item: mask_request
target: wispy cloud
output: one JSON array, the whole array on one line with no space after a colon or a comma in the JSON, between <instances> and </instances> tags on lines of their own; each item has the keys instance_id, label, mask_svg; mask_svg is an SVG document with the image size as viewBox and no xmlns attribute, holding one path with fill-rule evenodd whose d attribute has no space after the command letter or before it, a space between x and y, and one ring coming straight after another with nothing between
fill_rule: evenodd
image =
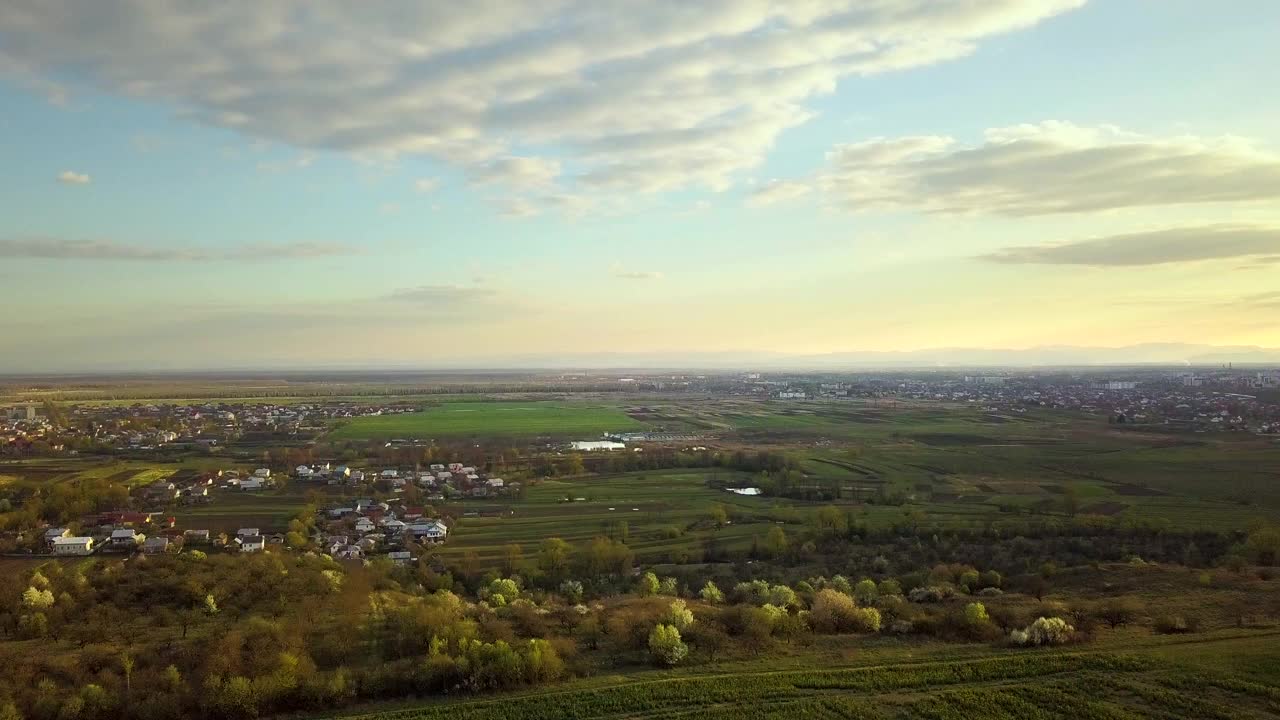
<instances>
[{"instance_id":1,"label":"wispy cloud","mask_svg":"<svg viewBox=\"0 0 1280 720\"><path fill-rule=\"evenodd\" d=\"M793 181L781 180L774 180L751 192L748 197L746 203L750 207L761 207L791 201L808 194L811 189L807 184Z\"/></svg>"},{"instance_id":2,"label":"wispy cloud","mask_svg":"<svg viewBox=\"0 0 1280 720\"><path fill-rule=\"evenodd\" d=\"M1009 264L1037 264L1107 266L1141 266L1270 255L1280 253L1280 228L1264 226L1237 224L1218 224L1194 227L1181 227L1114 235L1046 245L1011 247L983 256L985 260Z\"/></svg>"},{"instance_id":3,"label":"wispy cloud","mask_svg":"<svg viewBox=\"0 0 1280 720\"><path fill-rule=\"evenodd\" d=\"M61 173L56 177L59 183L71 185L80 185L89 184L91 181L90 175L67 170Z\"/></svg>"},{"instance_id":4,"label":"wispy cloud","mask_svg":"<svg viewBox=\"0 0 1280 720\"><path fill-rule=\"evenodd\" d=\"M618 278L633 280L659 280L663 278L663 273L655 271L615 271L614 276Z\"/></svg>"},{"instance_id":5,"label":"wispy cloud","mask_svg":"<svg viewBox=\"0 0 1280 720\"><path fill-rule=\"evenodd\" d=\"M258 243L219 249L170 247L136 244L105 240L72 240L52 238L19 238L15 239L0 239L0 257L54 260L167 261L213 261L303 259L358 254L361 250L349 245L322 242Z\"/></svg>"},{"instance_id":6,"label":"wispy cloud","mask_svg":"<svg viewBox=\"0 0 1280 720\"><path fill-rule=\"evenodd\" d=\"M819 181L837 204L852 210L913 209L943 213L977 213L1024 216L1102 211L1126 208L1237 202L1265 202L1280 197L1280 157L1263 151L1241 138L1156 137L1127 132L1113 127L1083 127L1058 121L988 130L983 144L964 147L950 137L924 136L876 139L837 147L828 155L828 166Z\"/></svg>"},{"instance_id":7,"label":"wispy cloud","mask_svg":"<svg viewBox=\"0 0 1280 720\"><path fill-rule=\"evenodd\" d=\"M426 194L432 193L439 187L440 183L437 178L421 178L416 180L413 185L414 190L419 193Z\"/></svg>"},{"instance_id":8,"label":"wispy cloud","mask_svg":"<svg viewBox=\"0 0 1280 720\"><path fill-rule=\"evenodd\" d=\"M725 188L743 172L758 167L781 133L810 119L809 101L834 89L842 78L922 67L962 57L993 36L1024 28L1084 5L1085 0L972 0L762 3L723 2L653 3L613 0L488 3L482 13L465 3L373 4L315 0L301 14L279 4L240 0L215 3L140 4L129 0L94 0L91 14L81 0L7 0L0 21L1 56L38 78L74 78L78 85L167 104L203 122L297 147L372 154L424 154L497 182L566 181L548 160L539 168L509 160L514 153L561 157L578 190L628 194L686 187Z\"/></svg>"}]
</instances>

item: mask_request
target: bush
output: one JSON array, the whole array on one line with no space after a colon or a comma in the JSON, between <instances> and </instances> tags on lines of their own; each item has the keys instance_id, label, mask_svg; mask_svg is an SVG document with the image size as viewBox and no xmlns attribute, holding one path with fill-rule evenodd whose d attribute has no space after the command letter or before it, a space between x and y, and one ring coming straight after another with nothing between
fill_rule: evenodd
<instances>
[{"instance_id":1,"label":"bush","mask_svg":"<svg viewBox=\"0 0 1280 720\"><path fill-rule=\"evenodd\" d=\"M940 602L950 598L955 595L954 587L947 585L932 585L924 587L918 587L911 590L907 598L912 602L921 603L927 603Z\"/></svg>"},{"instance_id":2,"label":"bush","mask_svg":"<svg viewBox=\"0 0 1280 720\"><path fill-rule=\"evenodd\" d=\"M881 626L881 616L879 611L874 608L858 608L850 597L836 590L820 590L815 597L811 615L811 621L815 630L822 632L878 632Z\"/></svg>"},{"instance_id":3,"label":"bush","mask_svg":"<svg viewBox=\"0 0 1280 720\"><path fill-rule=\"evenodd\" d=\"M1021 633L1026 636L1024 641L1017 644L1037 646L1053 646L1065 644L1070 641L1075 629L1064 619L1057 617L1039 617ZM1011 640L1018 634L1016 630L1011 636Z\"/></svg>"},{"instance_id":4,"label":"bush","mask_svg":"<svg viewBox=\"0 0 1280 720\"><path fill-rule=\"evenodd\" d=\"M687 646L682 640L681 635L678 629L670 625L658 624L649 635L648 646L652 657L656 663L670 666L677 664L687 657L689 651Z\"/></svg>"},{"instance_id":5,"label":"bush","mask_svg":"<svg viewBox=\"0 0 1280 720\"><path fill-rule=\"evenodd\" d=\"M1184 614L1171 614L1157 617L1153 625L1155 631L1162 634L1183 634L1196 632L1199 628L1199 621L1196 617Z\"/></svg>"}]
</instances>

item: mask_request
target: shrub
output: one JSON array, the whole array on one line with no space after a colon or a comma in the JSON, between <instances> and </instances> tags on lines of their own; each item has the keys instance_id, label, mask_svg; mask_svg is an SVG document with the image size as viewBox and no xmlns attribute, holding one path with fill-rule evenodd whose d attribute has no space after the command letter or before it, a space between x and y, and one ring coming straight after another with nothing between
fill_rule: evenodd
<instances>
[{"instance_id":1,"label":"shrub","mask_svg":"<svg viewBox=\"0 0 1280 720\"><path fill-rule=\"evenodd\" d=\"M670 625L658 624L649 635L648 646L652 657L657 663L665 665L675 665L682 661L689 653L688 647L682 640L681 635L678 629Z\"/></svg>"},{"instance_id":2,"label":"shrub","mask_svg":"<svg viewBox=\"0 0 1280 720\"><path fill-rule=\"evenodd\" d=\"M1171 614L1157 617L1152 628L1157 632L1163 634L1182 634L1196 632L1199 628L1199 619L1193 616L1182 614Z\"/></svg>"},{"instance_id":3,"label":"shrub","mask_svg":"<svg viewBox=\"0 0 1280 720\"><path fill-rule=\"evenodd\" d=\"M912 602L921 603L941 602L954 596L955 592L954 588L949 585L932 585L924 587L918 587L911 590L907 598Z\"/></svg>"},{"instance_id":4,"label":"shrub","mask_svg":"<svg viewBox=\"0 0 1280 720\"><path fill-rule=\"evenodd\" d=\"M986 609L982 603L974 602L967 605L965 609L965 617L966 623L972 626L989 624L991 621Z\"/></svg>"},{"instance_id":5,"label":"shrub","mask_svg":"<svg viewBox=\"0 0 1280 720\"><path fill-rule=\"evenodd\" d=\"M1057 617L1040 617L1025 629L1027 640L1025 644L1037 646L1050 646L1061 645L1069 642L1075 629L1064 619Z\"/></svg>"},{"instance_id":6,"label":"shrub","mask_svg":"<svg viewBox=\"0 0 1280 720\"><path fill-rule=\"evenodd\" d=\"M661 587L659 579L653 572L646 572L640 579L637 584L636 593L641 596L649 596L657 594Z\"/></svg>"},{"instance_id":7,"label":"shrub","mask_svg":"<svg viewBox=\"0 0 1280 720\"><path fill-rule=\"evenodd\" d=\"M879 596L899 596L903 594L902 587L897 580L890 578L880 582L877 589Z\"/></svg>"}]
</instances>

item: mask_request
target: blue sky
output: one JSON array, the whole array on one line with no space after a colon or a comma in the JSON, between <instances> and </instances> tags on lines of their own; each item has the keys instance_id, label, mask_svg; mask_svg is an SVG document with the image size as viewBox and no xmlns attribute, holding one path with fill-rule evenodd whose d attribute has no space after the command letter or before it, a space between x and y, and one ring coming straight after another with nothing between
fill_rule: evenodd
<instances>
[{"instance_id":1,"label":"blue sky","mask_svg":"<svg viewBox=\"0 0 1280 720\"><path fill-rule=\"evenodd\" d=\"M1280 66L1280 7L1268 2L1021 0L667 4L589 3L567 0L494 4L488 14L432 3L309 4L181 3L144 11L138 3L16 0L0 13L0 271L13 312L0 322L0 368L215 367L284 364L491 364L518 357L580 353L831 352L964 346L1111 345L1160 341L1278 346L1276 275L1280 264L1280 100L1266 69Z\"/></svg>"}]
</instances>

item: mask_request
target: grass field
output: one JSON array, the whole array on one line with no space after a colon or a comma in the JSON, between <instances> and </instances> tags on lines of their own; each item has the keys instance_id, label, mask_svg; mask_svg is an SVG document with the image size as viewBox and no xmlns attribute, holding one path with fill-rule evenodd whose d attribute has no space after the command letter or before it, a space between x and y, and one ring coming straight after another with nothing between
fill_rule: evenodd
<instances>
[{"instance_id":1,"label":"grass field","mask_svg":"<svg viewBox=\"0 0 1280 720\"><path fill-rule=\"evenodd\" d=\"M582 403L528 402L506 402L496 403L460 402L436 405L416 413L357 418L343 424L331 434L331 438L353 440L409 438L421 439L445 436L580 436L584 439L591 439L603 432L642 429L642 425L617 407Z\"/></svg>"},{"instance_id":2,"label":"grass field","mask_svg":"<svg viewBox=\"0 0 1280 720\"><path fill-rule=\"evenodd\" d=\"M920 644L896 649L889 642L836 664L808 659L806 669L778 668L774 659L727 668L644 672L587 679L566 684L558 689L512 694L484 700L443 701L355 716L369 720L472 720L585 718L846 718L1110 718L1263 718L1280 716L1279 636L1272 631L1248 634L1226 633L1184 641L1147 637L1127 644L1123 652L1108 647L1075 651L1016 651L969 648L987 657L964 657L955 650Z\"/></svg>"}]
</instances>

